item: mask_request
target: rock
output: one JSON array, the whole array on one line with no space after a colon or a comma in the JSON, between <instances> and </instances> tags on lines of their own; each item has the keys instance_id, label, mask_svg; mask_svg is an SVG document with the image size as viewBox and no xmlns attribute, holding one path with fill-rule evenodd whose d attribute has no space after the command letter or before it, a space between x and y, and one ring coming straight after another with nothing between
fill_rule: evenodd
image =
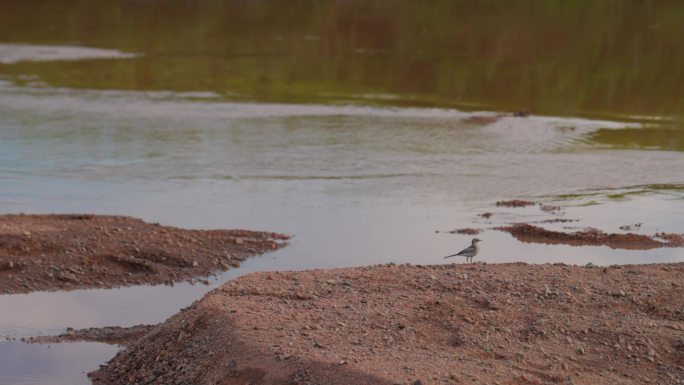
<instances>
[{"instance_id":1,"label":"rock","mask_svg":"<svg viewBox=\"0 0 684 385\"><path fill-rule=\"evenodd\" d=\"M245 241L241 238L235 238L234 242L238 245L242 245L244 242Z\"/></svg>"},{"instance_id":2,"label":"rock","mask_svg":"<svg viewBox=\"0 0 684 385\"><path fill-rule=\"evenodd\" d=\"M676 348L684 351L684 338L680 338L676 344L675 345Z\"/></svg>"},{"instance_id":3,"label":"rock","mask_svg":"<svg viewBox=\"0 0 684 385\"><path fill-rule=\"evenodd\" d=\"M74 274L67 272L62 272L58 274L57 273L57 278L62 281L66 282L70 282L79 283L80 281Z\"/></svg>"},{"instance_id":4,"label":"rock","mask_svg":"<svg viewBox=\"0 0 684 385\"><path fill-rule=\"evenodd\" d=\"M317 342L316 343L315 341L313 346L317 348L324 349L326 348L321 344Z\"/></svg>"},{"instance_id":5,"label":"rock","mask_svg":"<svg viewBox=\"0 0 684 385\"><path fill-rule=\"evenodd\" d=\"M590 262L585 265L583 266L586 268L592 268L596 266L591 262Z\"/></svg>"},{"instance_id":6,"label":"rock","mask_svg":"<svg viewBox=\"0 0 684 385\"><path fill-rule=\"evenodd\" d=\"M192 267L197 267L199 265L198 261L193 261L192 263Z\"/></svg>"},{"instance_id":7,"label":"rock","mask_svg":"<svg viewBox=\"0 0 684 385\"><path fill-rule=\"evenodd\" d=\"M412 385L423 385L422 381L418 380L414 381Z\"/></svg>"}]
</instances>

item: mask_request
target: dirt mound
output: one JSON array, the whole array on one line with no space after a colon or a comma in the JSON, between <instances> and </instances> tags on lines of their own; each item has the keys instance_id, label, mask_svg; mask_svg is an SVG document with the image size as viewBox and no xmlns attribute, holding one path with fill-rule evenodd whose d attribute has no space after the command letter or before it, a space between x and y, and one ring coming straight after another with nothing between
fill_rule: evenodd
<instances>
[{"instance_id":1,"label":"dirt mound","mask_svg":"<svg viewBox=\"0 0 684 385\"><path fill-rule=\"evenodd\" d=\"M524 223L519 223L511 226L496 227L495 229L511 233L515 238L523 242L533 243L556 244L564 244L578 246L595 245L593 246L605 245L614 249L621 249L644 250L663 247L679 247L684 246L683 237L678 234L670 234L660 233L655 236L666 240L667 242L660 241L650 236L638 234L605 233L597 229L588 229L581 231L569 233L549 230L536 226Z\"/></svg>"},{"instance_id":2,"label":"dirt mound","mask_svg":"<svg viewBox=\"0 0 684 385\"><path fill-rule=\"evenodd\" d=\"M258 273L242 277L220 287L152 331L99 370L90 374L95 384L388 384L587 384L674 384L684 379L684 264L589 268L530 264L478 265L411 266L407 265L297 272Z\"/></svg>"},{"instance_id":3,"label":"dirt mound","mask_svg":"<svg viewBox=\"0 0 684 385\"><path fill-rule=\"evenodd\" d=\"M186 230L147 223L135 218L116 216L80 215L0 215L0 293L8 293L93 287L109 287L148 283L156 284L178 282L189 278L204 276L236 266L248 257L275 250L285 245L288 237L280 234L239 230Z\"/></svg>"}]
</instances>

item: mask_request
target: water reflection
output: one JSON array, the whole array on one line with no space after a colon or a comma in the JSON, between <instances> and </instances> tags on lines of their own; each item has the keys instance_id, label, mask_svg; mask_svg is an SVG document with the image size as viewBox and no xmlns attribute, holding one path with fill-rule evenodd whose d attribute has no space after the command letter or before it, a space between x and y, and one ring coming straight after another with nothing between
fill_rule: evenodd
<instances>
[{"instance_id":1,"label":"water reflection","mask_svg":"<svg viewBox=\"0 0 684 385\"><path fill-rule=\"evenodd\" d=\"M317 102L356 100L366 103L425 105L445 105L493 110L529 109L540 115L682 117L684 112L684 52L681 48L681 37L684 33L684 4L678 1L541 3L537 1L495 2L442 0L426 2L308 1L281 2L207 1L180 2L76 1L61 3L12 0L0 4L0 37L6 42L89 46L144 54L136 59L44 62L26 62L0 66L0 72L22 82L21 76L34 75L53 86L110 89L213 91L227 97L266 101Z\"/></svg>"},{"instance_id":2,"label":"water reflection","mask_svg":"<svg viewBox=\"0 0 684 385\"><path fill-rule=\"evenodd\" d=\"M616 130L609 130L601 129L591 135L590 140L599 144L607 146L611 148L630 149L645 149L675 151L684 151L684 130L673 128L643 128L639 129L633 128L624 128Z\"/></svg>"}]
</instances>

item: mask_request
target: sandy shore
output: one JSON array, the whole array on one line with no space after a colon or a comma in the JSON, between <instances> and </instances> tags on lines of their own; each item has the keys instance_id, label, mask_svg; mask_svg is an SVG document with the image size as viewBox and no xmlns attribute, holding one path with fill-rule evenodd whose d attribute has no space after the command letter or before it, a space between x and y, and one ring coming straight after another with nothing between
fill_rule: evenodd
<instances>
[{"instance_id":1,"label":"sandy shore","mask_svg":"<svg viewBox=\"0 0 684 385\"><path fill-rule=\"evenodd\" d=\"M684 384L684 263L594 268L561 265L485 264L431 266L391 265L361 268L249 274L222 286L152 330L91 376L96 384L476 384Z\"/></svg>"},{"instance_id":2,"label":"sandy shore","mask_svg":"<svg viewBox=\"0 0 684 385\"><path fill-rule=\"evenodd\" d=\"M40 290L70 290L78 288L105 288L141 284L168 284L198 277L203 277L238 266L246 258L275 250L286 245L287 236L281 234L240 230L187 230L147 223L135 218L119 216L80 215L0 215L0 294L22 293Z\"/></svg>"}]
</instances>

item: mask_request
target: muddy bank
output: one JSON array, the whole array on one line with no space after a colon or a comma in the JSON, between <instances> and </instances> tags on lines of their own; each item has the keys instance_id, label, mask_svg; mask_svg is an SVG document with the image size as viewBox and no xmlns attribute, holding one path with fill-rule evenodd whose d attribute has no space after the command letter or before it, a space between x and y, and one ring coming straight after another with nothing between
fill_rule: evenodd
<instances>
[{"instance_id":1,"label":"muddy bank","mask_svg":"<svg viewBox=\"0 0 684 385\"><path fill-rule=\"evenodd\" d=\"M98 342L126 346L140 339L146 334L152 330L156 325L138 325L129 327L121 327L113 326L97 328L77 329L67 329L66 332L55 336L40 336L27 338L22 340L28 343L50 344L66 342L75 342L79 341Z\"/></svg>"},{"instance_id":2,"label":"muddy bank","mask_svg":"<svg viewBox=\"0 0 684 385\"><path fill-rule=\"evenodd\" d=\"M444 231L444 233L454 234L471 235L476 235L482 232L482 230L477 228L460 228L462 229L457 229L449 231ZM437 231L438 234L441 231Z\"/></svg>"},{"instance_id":3,"label":"muddy bank","mask_svg":"<svg viewBox=\"0 0 684 385\"><path fill-rule=\"evenodd\" d=\"M95 384L417 384L547 384L551 383L596 384L675 384L684 379L684 263L675 264L589 268L560 265L503 264L499 265L385 266L362 268L249 274L224 285L154 329L99 370L90 374Z\"/></svg>"},{"instance_id":4,"label":"muddy bank","mask_svg":"<svg viewBox=\"0 0 684 385\"><path fill-rule=\"evenodd\" d=\"M0 294L21 293L39 290L68 290L80 288L107 288L126 285L171 283L197 277L202 277L237 266L246 258L272 251L284 246L288 237L281 234L240 230L186 230L149 223L130 217L90 215L0 215Z\"/></svg>"},{"instance_id":5,"label":"muddy bank","mask_svg":"<svg viewBox=\"0 0 684 385\"><path fill-rule=\"evenodd\" d=\"M533 206L537 203L530 201L523 200L519 200L515 200L501 201L497 201L496 204L497 207L510 207L517 208L522 207Z\"/></svg>"},{"instance_id":6,"label":"muddy bank","mask_svg":"<svg viewBox=\"0 0 684 385\"><path fill-rule=\"evenodd\" d=\"M580 231L568 233L550 230L524 223L519 223L509 226L502 226L494 229L508 232L521 242L551 244L563 244L577 246L597 246L604 245L614 249L645 250L664 247L684 247L684 237L679 234L674 234L658 233L653 237L646 235L629 233L625 234L619 233L606 233L597 229L590 228Z\"/></svg>"}]
</instances>

